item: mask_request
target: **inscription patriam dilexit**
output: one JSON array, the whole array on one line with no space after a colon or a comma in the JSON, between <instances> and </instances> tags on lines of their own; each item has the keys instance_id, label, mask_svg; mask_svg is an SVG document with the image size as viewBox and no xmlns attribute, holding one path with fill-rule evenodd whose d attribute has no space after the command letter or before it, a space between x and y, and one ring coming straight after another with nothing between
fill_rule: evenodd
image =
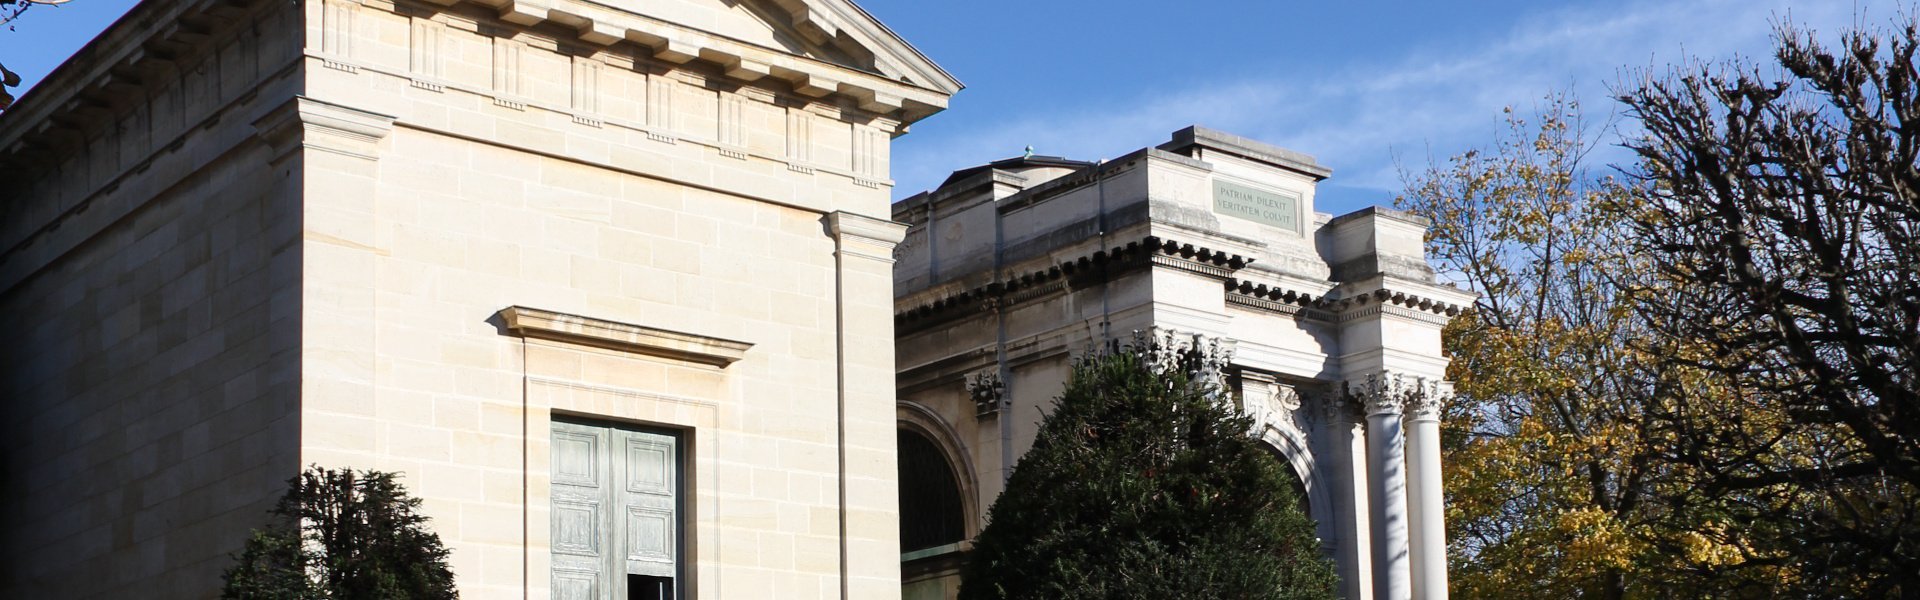
<instances>
[{"instance_id":1,"label":"inscription patriam dilexit","mask_svg":"<svg viewBox=\"0 0 1920 600\"><path fill-rule=\"evenodd\" d=\"M1299 233L1299 215L1300 197L1296 194L1267 191L1216 179L1213 183L1214 208L1217 213L1250 220L1275 227Z\"/></svg>"}]
</instances>

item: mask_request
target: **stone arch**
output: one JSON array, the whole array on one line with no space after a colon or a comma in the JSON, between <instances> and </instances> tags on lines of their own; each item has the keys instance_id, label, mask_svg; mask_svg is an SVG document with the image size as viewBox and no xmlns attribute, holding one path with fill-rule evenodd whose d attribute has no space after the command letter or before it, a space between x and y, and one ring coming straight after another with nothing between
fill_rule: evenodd
<instances>
[{"instance_id":1,"label":"stone arch","mask_svg":"<svg viewBox=\"0 0 1920 600\"><path fill-rule=\"evenodd\" d=\"M1304 434L1296 428L1278 423L1268 423L1261 429L1259 437L1275 454L1291 467L1293 473L1305 489L1304 499L1309 517L1320 523L1323 530L1328 523L1333 523L1332 504L1316 459Z\"/></svg>"},{"instance_id":2,"label":"stone arch","mask_svg":"<svg viewBox=\"0 0 1920 600\"><path fill-rule=\"evenodd\" d=\"M898 430L902 436L912 435L929 443L945 467L958 501L961 540L970 539L977 535L981 520L976 481L970 455L958 441L959 437L951 426L933 410L911 402L897 401L896 408ZM906 507L902 506L902 523L907 522ZM903 481L902 492L904 502L905 488ZM903 453L901 460L907 460Z\"/></svg>"}]
</instances>

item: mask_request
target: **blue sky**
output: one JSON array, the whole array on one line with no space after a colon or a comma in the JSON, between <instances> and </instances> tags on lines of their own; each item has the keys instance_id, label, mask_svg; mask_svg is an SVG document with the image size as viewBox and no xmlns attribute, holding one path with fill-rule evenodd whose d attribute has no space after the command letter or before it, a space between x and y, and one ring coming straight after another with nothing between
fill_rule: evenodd
<instances>
[{"instance_id":1,"label":"blue sky","mask_svg":"<svg viewBox=\"0 0 1920 600\"><path fill-rule=\"evenodd\" d=\"M1805 24L1828 37L1859 22L1879 27L1909 11L1897 0L1571 0L1555 2L1488 0L1440 2L1253 0L1099 1L1090 0L863 0L862 5L968 85L947 110L918 124L895 145L896 198L936 185L949 171L1018 154L1029 144L1039 153L1089 159L1109 157L1163 141L1170 132L1195 122L1312 154L1335 171L1321 186L1318 210L1339 213L1391 200L1400 183L1394 161L1413 167L1488 142L1500 127L1500 108L1511 105L1525 110L1551 90L1571 90L1584 101L1591 120L1604 122L1615 109L1608 92L1634 71L1689 61L1717 61L1736 55L1765 58L1771 47L1771 23L1784 19ZM0 36L0 60L32 84L130 7L134 0L73 0L69 5L35 8Z\"/></svg>"},{"instance_id":2,"label":"blue sky","mask_svg":"<svg viewBox=\"0 0 1920 600\"><path fill-rule=\"evenodd\" d=\"M1412 2L1283 0L1135 2L1076 0L865 0L862 5L968 85L945 112L923 121L894 145L897 198L936 185L950 170L1016 154L1029 144L1039 153L1086 159L1105 158L1164 141L1171 131L1195 122L1315 155L1335 172L1320 188L1317 209L1335 214L1391 201L1400 184L1394 156L1411 168L1489 142L1501 126L1500 108L1511 105L1526 111L1551 90L1573 90L1594 122L1618 111L1608 92L1634 70L1742 55L1768 59L1773 22L1783 18L1808 25L1828 37L1852 26L1858 13L1868 25L1882 26L1901 14L1898 2L1739 0L1584 1L1529 2L1478 0ZM1601 158L1625 159L1618 151L1598 153Z\"/></svg>"}]
</instances>

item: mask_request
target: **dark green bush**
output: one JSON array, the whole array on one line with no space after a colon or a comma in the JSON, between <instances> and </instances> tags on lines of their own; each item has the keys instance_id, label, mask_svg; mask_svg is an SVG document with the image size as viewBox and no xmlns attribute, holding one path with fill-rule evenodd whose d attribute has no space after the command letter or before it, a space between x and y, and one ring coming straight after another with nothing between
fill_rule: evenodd
<instances>
[{"instance_id":1,"label":"dark green bush","mask_svg":"<svg viewBox=\"0 0 1920 600\"><path fill-rule=\"evenodd\" d=\"M1176 348L1162 342L1141 340L1133 346L1078 358L1065 390L997 501L963 571L962 600L1038 598L1214 598L1281 599L1334 598L1336 578L1281 464L1250 432L1252 422L1223 399L1217 375L1221 359L1205 348Z\"/></svg>"},{"instance_id":2,"label":"dark green bush","mask_svg":"<svg viewBox=\"0 0 1920 600\"><path fill-rule=\"evenodd\" d=\"M313 466L289 481L289 491L273 509L274 523L254 532L237 558L238 563L225 573L222 598L232 600L380 599L385 600L437 600L458 598L453 575L446 563L448 552L437 535L426 527L428 519L416 513L421 501L408 495L392 473L346 469L336 471Z\"/></svg>"}]
</instances>

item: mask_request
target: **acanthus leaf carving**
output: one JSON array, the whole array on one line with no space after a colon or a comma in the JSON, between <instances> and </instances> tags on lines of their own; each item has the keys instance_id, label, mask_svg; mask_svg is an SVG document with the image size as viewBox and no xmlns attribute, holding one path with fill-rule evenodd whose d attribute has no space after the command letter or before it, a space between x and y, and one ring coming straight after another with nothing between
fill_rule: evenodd
<instances>
[{"instance_id":1,"label":"acanthus leaf carving","mask_svg":"<svg viewBox=\"0 0 1920 600\"><path fill-rule=\"evenodd\" d=\"M1366 415L1399 415L1412 414L1423 417L1437 412L1438 401L1442 397L1440 380L1433 378L1383 371L1368 374L1362 379L1350 379L1343 384L1347 396L1364 405Z\"/></svg>"}]
</instances>

